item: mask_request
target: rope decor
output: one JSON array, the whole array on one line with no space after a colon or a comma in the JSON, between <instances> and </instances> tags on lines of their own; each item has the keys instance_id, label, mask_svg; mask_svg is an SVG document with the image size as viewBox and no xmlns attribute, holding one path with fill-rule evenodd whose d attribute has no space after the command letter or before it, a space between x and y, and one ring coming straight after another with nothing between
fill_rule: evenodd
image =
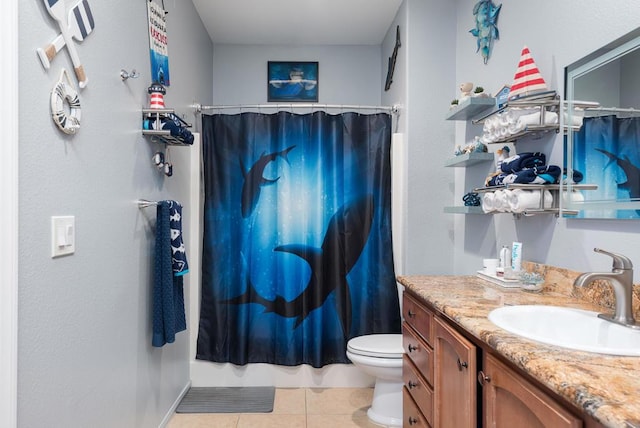
<instances>
[{"instance_id":1,"label":"rope decor","mask_svg":"<svg viewBox=\"0 0 640 428\"><path fill-rule=\"evenodd\" d=\"M479 206L481 205L481 201L478 193L473 192L469 192L463 196L464 205L467 206Z\"/></svg>"}]
</instances>

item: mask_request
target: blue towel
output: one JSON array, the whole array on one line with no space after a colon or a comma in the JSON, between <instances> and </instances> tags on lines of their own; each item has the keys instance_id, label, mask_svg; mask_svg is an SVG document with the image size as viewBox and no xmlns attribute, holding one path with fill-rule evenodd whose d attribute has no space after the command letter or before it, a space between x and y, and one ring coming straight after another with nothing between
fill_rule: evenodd
<instances>
[{"instance_id":1,"label":"blue towel","mask_svg":"<svg viewBox=\"0 0 640 428\"><path fill-rule=\"evenodd\" d=\"M500 165L500 172L507 174L516 173L519 171L536 167L544 166L546 162L546 157L544 153L538 152L527 152L523 153L520 153L504 159Z\"/></svg>"},{"instance_id":2,"label":"blue towel","mask_svg":"<svg viewBox=\"0 0 640 428\"><path fill-rule=\"evenodd\" d=\"M556 184L561 174L561 168L555 165L548 165L550 166L533 167L535 168L526 169L510 174L501 174L495 175L489 178L486 184L488 187L515 183L520 184Z\"/></svg>"},{"instance_id":3,"label":"blue towel","mask_svg":"<svg viewBox=\"0 0 640 428\"><path fill-rule=\"evenodd\" d=\"M167 343L173 343L175 339L175 334L186 329L186 322L184 305L183 276L174 276L172 258L170 212L172 203L178 203L174 201L159 201L157 207L156 234L153 293L153 329L152 346L160 347Z\"/></svg>"}]
</instances>

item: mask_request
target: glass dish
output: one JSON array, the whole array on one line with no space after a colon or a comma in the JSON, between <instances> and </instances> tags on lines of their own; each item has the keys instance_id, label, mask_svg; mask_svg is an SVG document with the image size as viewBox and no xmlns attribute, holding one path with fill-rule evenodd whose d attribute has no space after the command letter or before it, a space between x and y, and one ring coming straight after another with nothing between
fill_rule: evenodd
<instances>
[{"instance_id":1,"label":"glass dish","mask_svg":"<svg viewBox=\"0 0 640 428\"><path fill-rule=\"evenodd\" d=\"M538 292L542 290L544 282L544 278L540 274L536 273L522 272L519 277L521 284L521 288L526 291L534 292Z\"/></svg>"}]
</instances>

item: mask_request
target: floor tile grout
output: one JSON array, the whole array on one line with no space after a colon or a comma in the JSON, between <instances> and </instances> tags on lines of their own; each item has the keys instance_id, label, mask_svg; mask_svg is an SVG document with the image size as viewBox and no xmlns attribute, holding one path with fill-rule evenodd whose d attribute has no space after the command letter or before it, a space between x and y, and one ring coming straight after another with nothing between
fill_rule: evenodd
<instances>
[{"instance_id":1,"label":"floor tile grout","mask_svg":"<svg viewBox=\"0 0 640 428\"><path fill-rule=\"evenodd\" d=\"M351 428L374 427L367 419L366 410L371 401L373 388L276 388L273 411L265 414L248 413L230 414L175 414L166 428L196 428L214 426L233 428L241 428L250 425L256 428L280 426L288 428L316 428L326 420L332 428Z\"/></svg>"}]
</instances>

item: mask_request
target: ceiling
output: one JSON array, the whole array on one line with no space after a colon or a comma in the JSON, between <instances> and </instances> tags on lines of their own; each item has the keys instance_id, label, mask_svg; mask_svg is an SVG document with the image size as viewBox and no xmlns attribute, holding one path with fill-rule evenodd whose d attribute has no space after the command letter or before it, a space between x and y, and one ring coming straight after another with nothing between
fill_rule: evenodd
<instances>
[{"instance_id":1,"label":"ceiling","mask_svg":"<svg viewBox=\"0 0 640 428\"><path fill-rule=\"evenodd\" d=\"M196 9L214 44L310 45L380 45L403 0L205 0L193 0Z\"/></svg>"}]
</instances>

